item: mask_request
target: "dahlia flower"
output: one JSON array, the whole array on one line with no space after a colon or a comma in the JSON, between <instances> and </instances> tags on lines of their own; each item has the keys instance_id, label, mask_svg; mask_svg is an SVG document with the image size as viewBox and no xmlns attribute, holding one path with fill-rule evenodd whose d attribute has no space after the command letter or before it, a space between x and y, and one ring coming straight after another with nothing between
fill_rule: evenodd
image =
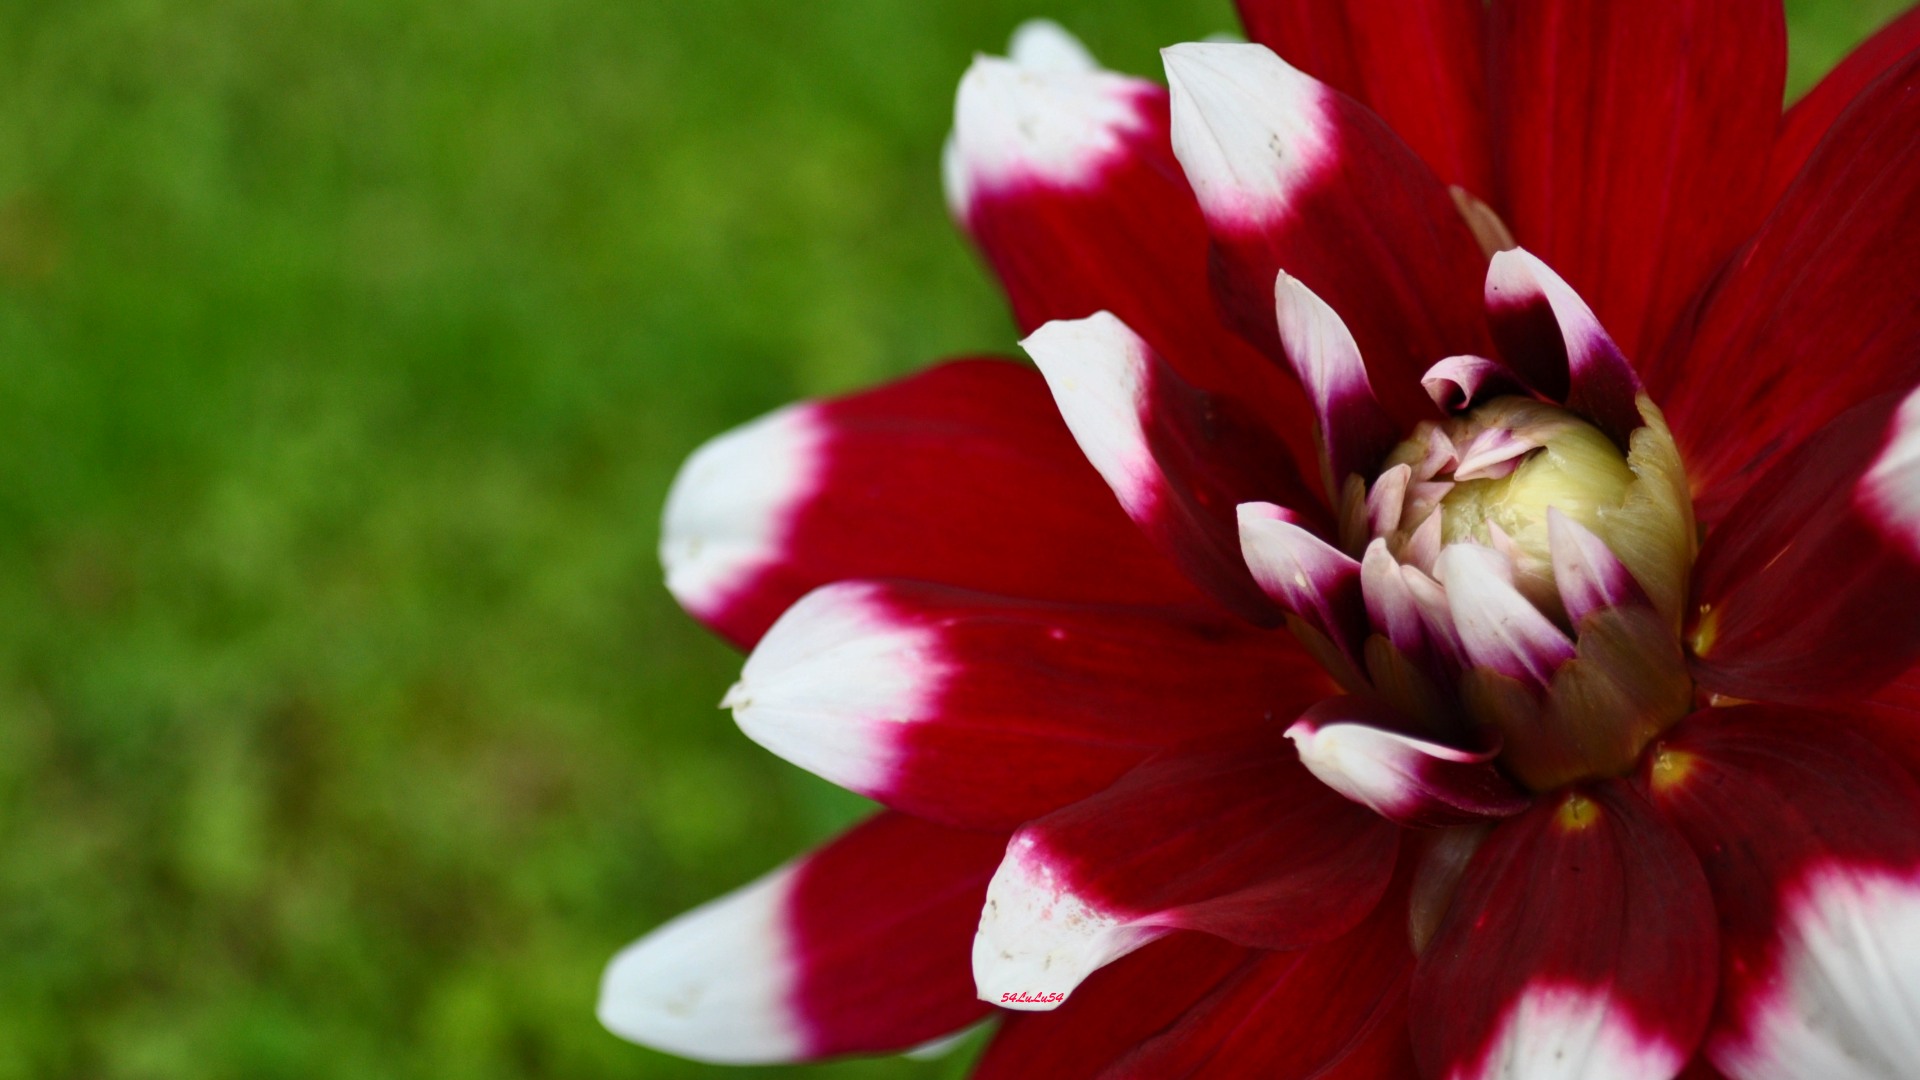
<instances>
[{"instance_id":1,"label":"dahlia flower","mask_svg":"<svg viewBox=\"0 0 1920 1080\"><path fill-rule=\"evenodd\" d=\"M708 1062L776 1062L916 1047L990 1020L984 1076L1855 1078L1920 1074L1920 332L1920 13L1885 30L1782 117L1785 27L1775 0L1241 0L1251 44L1183 44L1164 52L1168 86L1110 73L1052 24L1023 27L1006 59L980 58L962 80L945 174L953 214L1004 283L1034 364L967 358L862 394L791 406L714 440L690 458L667 500L662 551L669 587L688 611L751 654L724 704L753 741L885 808L835 841L641 938L608 967L599 1015L619 1035Z\"/></svg>"}]
</instances>

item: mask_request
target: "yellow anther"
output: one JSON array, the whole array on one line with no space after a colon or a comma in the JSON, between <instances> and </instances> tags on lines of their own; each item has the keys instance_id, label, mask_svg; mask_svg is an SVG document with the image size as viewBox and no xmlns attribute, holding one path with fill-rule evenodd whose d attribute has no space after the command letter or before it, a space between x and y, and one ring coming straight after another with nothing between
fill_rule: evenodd
<instances>
[{"instance_id":1,"label":"yellow anther","mask_svg":"<svg viewBox=\"0 0 1920 1080\"><path fill-rule=\"evenodd\" d=\"M1594 826L1599 820L1601 815L1599 807L1591 800L1578 794L1570 794L1561 805L1556 815L1556 823L1561 830L1568 832L1579 832Z\"/></svg>"},{"instance_id":2,"label":"yellow anther","mask_svg":"<svg viewBox=\"0 0 1920 1080\"><path fill-rule=\"evenodd\" d=\"M1694 755L1662 746L1654 753L1650 771L1650 779L1655 795L1666 795L1683 785L1696 767L1698 760Z\"/></svg>"}]
</instances>

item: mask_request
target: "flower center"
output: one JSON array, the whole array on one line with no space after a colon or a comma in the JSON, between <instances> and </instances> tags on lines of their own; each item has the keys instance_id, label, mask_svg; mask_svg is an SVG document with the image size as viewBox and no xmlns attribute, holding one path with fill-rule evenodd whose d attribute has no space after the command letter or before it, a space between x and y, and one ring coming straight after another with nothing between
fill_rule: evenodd
<instances>
[{"instance_id":1,"label":"flower center","mask_svg":"<svg viewBox=\"0 0 1920 1080\"><path fill-rule=\"evenodd\" d=\"M1625 448L1569 411L1527 398L1497 398L1458 418L1423 424L1391 454L1361 504L1348 499L1349 543L1368 550L1370 610L1388 613L1403 594L1426 632L1417 635L1389 615L1382 640L1368 648L1395 677L1374 680L1382 694L1447 734L1501 747L1501 765L1535 791L1630 770L1650 741L1692 709L1693 693L1677 631L1694 549L1692 514L1679 458L1657 410L1642 399L1645 422Z\"/></svg>"}]
</instances>

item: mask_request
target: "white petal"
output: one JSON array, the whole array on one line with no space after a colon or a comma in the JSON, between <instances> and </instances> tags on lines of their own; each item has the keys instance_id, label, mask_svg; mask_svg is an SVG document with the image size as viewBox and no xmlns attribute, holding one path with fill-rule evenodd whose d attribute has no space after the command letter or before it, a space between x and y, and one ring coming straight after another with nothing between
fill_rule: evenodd
<instances>
[{"instance_id":1,"label":"white petal","mask_svg":"<svg viewBox=\"0 0 1920 1080\"><path fill-rule=\"evenodd\" d=\"M1144 341L1113 314L1102 312L1088 319L1051 321L1020 343L1039 367L1067 425L1081 449L1136 520L1148 512L1160 488L1161 472L1148 444L1142 421L1151 353Z\"/></svg>"},{"instance_id":2,"label":"white petal","mask_svg":"<svg viewBox=\"0 0 1920 1080\"><path fill-rule=\"evenodd\" d=\"M1574 657L1573 643L1513 586L1510 560L1494 550L1465 543L1446 546L1436 563L1437 575L1445 591L1454 626L1468 658L1475 665L1490 668L1513 679L1530 679L1536 686L1547 686L1559 665Z\"/></svg>"},{"instance_id":3,"label":"white petal","mask_svg":"<svg viewBox=\"0 0 1920 1080\"><path fill-rule=\"evenodd\" d=\"M1783 907L1785 949L1771 1000L1762 1001L1747 1020L1745 1038L1731 1037L1710 1046L1715 1064L1739 1080L1787 1080L1812 1076L1825 1080L1892 1080L1912 1076L1920 1057L1920 875L1832 868L1811 875Z\"/></svg>"},{"instance_id":4,"label":"white petal","mask_svg":"<svg viewBox=\"0 0 1920 1080\"><path fill-rule=\"evenodd\" d=\"M720 1064L751 1064L789 1061L805 1055L806 1045L801 1022L792 1005L795 976L790 943L784 930L784 908L797 870L791 865L675 919L617 954L604 973L597 1012L602 1025L623 1038L688 1058Z\"/></svg>"},{"instance_id":5,"label":"white petal","mask_svg":"<svg viewBox=\"0 0 1920 1080\"><path fill-rule=\"evenodd\" d=\"M1253 225L1271 222L1286 215L1296 195L1337 161L1329 111L1329 88L1289 65L1262 45L1189 43L1162 50L1172 96L1172 135L1174 150L1209 220Z\"/></svg>"},{"instance_id":6,"label":"white petal","mask_svg":"<svg viewBox=\"0 0 1920 1080\"><path fill-rule=\"evenodd\" d=\"M779 562L791 515L817 491L825 433L813 405L792 405L713 439L691 455L672 484L667 497L659 551L670 591L689 612L705 617L716 615L761 569Z\"/></svg>"},{"instance_id":7,"label":"white petal","mask_svg":"<svg viewBox=\"0 0 1920 1080\"><path fill-rule=\"evenodd\" d=\"M1030 70L1065 73L1093 73L1102 70L1097 60L1080 40L1056 22L1048 19L1031 19L1017 27L1011 39L1008 56L1013 62Z\"/></svg>"},{"instance_id":8,"label":"white petal","mask_svg":"<svg viewBox=\"0 0 1920 1080\"><path fill-rule=\"evenodd\" d=\"M1016 38L1014 59L979 56L962 79L956 100L954 130L946 151L943 170L949 204L956 217L964 221L974 200L984 193L1030 184L1073 191L1094 183L1123 152L1127 138L1148 130L1151 116L1144 103L1159 92L1151 83L1098 69L1091 56L1062 29L1029 26Z\"/></svg>"},{"instance_id":9,"label":"white petal","mask_svg":"<svg viewBox=\"0 0 1920 1080\"><path fill-rule=\"evenodd\" d=\"M1075 894L1032 837L1016 836L988 887L984 911L972 951L973 971L980 999L1005 1008L1027 1011L1051 1011L1092 972L1144 945L1164 932L1134 925Z\"/></svg>"},{"instance_id":10,"label":"white petal","mask_svg":"<svg viewBox=\"0 0 1920 1080\"><path fill-rule=\"evenodd\" d=\"M1872 518L1880 527L1903 544L1916 560L1920 560L1920 391L1915 391L1906 398L1897 413L1888 444L1863 480L1860 495Z\"/></svg>"},{"instance_id":11,"label":"white petal","mask_svg":"<svg viewBox=\"0 0 1920 1080\"><path fill-rule=\"evenodd\" d=\"M940 658L938 634L909 624L891 613L879 586L849 581L811 592L781 616L749 657L739 681L723 701L749 738L790 762L853 791L872 796L887 790L897 762L900 728L929 717L950 669Z\"/></svg>"},{"instance_id":12,"label":"white petal","mask_svg":"<svg viewBox=\"0 0 1920 1080\"><path fill-rule=\"evenodd\" d=\"M1613 1003L1605 992L1577 987L1533 985L1511 1006L1484 1060L1452 1072L1447 1080L1667 1080L1687 1064L1688 1050L1671 1046L1666 1040L1636 1031L1627 1011Z\"/></svg>"}]
</instances>

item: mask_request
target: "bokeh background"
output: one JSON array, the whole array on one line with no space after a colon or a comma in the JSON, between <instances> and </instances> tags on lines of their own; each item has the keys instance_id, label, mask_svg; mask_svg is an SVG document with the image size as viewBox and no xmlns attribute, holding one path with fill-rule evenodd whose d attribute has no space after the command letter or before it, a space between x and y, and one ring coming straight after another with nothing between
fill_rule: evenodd
<instances>
[{"instance_id":1,"label":"bokeh background","mask_svg":"<svg viewBox=\"0 0 1920 1080\"><path fill-rule=\"evenodd\" d=\"M614 1040L592 1020L597 976L613 950L673 914L750 878L862 813L861 805L749 745L715 706L739 662L677 611L658 582L657 514L675 466L700 440L795 397L850 389L955 352L1008 349L1014 335L992 288L946 223L936 167L954 85L973 51L997 49L1021 18L1054 13L1121 69L1155 72L1157 46L1230 28L1228 0L680 0L25 0L0 6L0 1080L605 1078L718 1075ZM1801 89L1898 6L1897 0L1794 0L1794 88ZM956 1076L966 1053L930 1065L889 1059L799 1071L830 1077Z\"/></svg>"}]
</instances>

